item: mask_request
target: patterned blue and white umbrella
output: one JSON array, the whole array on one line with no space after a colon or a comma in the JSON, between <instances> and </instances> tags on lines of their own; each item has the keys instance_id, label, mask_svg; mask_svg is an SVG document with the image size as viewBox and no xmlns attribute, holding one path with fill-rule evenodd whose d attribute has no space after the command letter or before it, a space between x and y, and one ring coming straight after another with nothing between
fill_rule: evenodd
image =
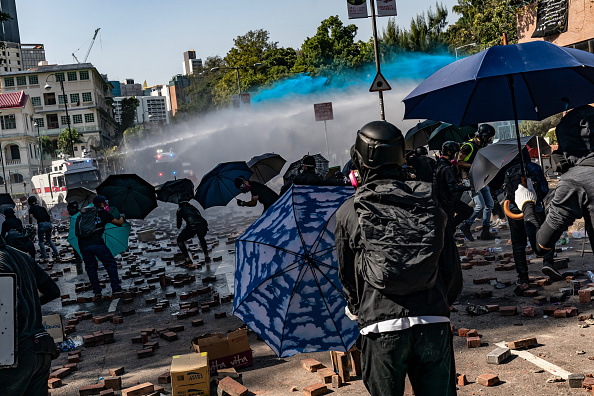
<instances>
[{"instance_id":1,"label":"patterned blue and white umbrella","mask_svg":"<svg viewBox=\"0 0 594 396\"><path fill-rule=\"evenodd\" d=\"M280 358L300 353L327 351L348 351L355 342L359 334L356 322L349 320L344 311L346 302L339 279L334 237L336 209L355 191L349 187L311 186L293 186L236 240L236 259L234 313L261 337Z\"/></svg>"}]
</instances>

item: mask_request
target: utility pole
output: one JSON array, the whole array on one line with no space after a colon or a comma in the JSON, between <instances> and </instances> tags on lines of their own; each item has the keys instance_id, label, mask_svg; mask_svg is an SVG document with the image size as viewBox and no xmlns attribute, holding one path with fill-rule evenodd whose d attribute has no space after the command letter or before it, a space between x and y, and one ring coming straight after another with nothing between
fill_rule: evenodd
<instances>
[{"instance_id":1,"label":"utility pole","mask_svg":"<svg viewBox=\"0 0 594 396\"><path fill-rule=\"evenodd\" d=\"M379 46L377 35L376 13L375 4L375 0L370 0L371 11L372 19L372 23L374 46L375 58L376 68L377 74L380 75L381 73L380 59ZM379 97L380 113L380 119L385 122L385 116L383 95L383 91L379 90L378 93Z\"/></svg>"}]
</instances>

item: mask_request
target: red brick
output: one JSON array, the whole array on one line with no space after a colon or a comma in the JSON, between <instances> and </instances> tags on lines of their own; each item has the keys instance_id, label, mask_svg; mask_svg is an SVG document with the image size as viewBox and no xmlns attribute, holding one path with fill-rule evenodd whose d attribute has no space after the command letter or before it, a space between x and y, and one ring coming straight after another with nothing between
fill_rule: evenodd
<instances>
[{"instance_id":1,"label":"red brick","mask_svg":"<svg viewBox=\"0 0 594 396\"><path fill-rule=\"evenodd\" d=\"M458 376L458 385L461 386L465 386L469 383L465 374L462 374Z\"/></svg>"},{"instance_id":2,"label":"red brick","mask_svg":"<svg viewBox=\"0 0 594 396\"><path fill-rule=\"evenodd\" d=\"M109 375L112 376L120 376L124 374L124 367L117 367L119 368L114 368L109 370Z\"/></svg>"},{"instance_id":3,"label":"red brick","mask_svg":"<svg viewBox=\"0 0 594 396\"><path fill-rule=\"evenodd\" d=\"M79 388L79 396L97 395L103 390L105 390L104 384L96 384L94 385L89 385Z\"/></svg>"},{"instance_id":4,"label":"red brick","mask_svg":"<svg viewBox=\"0 0 594 396\"><path fill-rule=\"evenodd\" d=\"M316 372L320 369L325 368L323 364L318 361L314 359L303 359L305 360L301 360L301 363L304 368L310 372Z\"/></svg>"},{"instance_id":5,"label":"red brick","mask_svg":"<svg viewBox=\"0 0 594 396\"><path fill-rule=\"evenodd\" d=\"M341 387L343 383L342 378L338 375L334 375L332 378L332 388L339 388Z\"/></svg>"},{"instance_id":6,"label":"red brick","mask_svg":"<svg viewBox=\"0 0 594 396\"><path fill-rule=\"evenodd\" d=\"M497 375L491 374L482 374L477 378L477 382L481 385L488 386L492 386L497 385L500 381Z\"/></svg>"},{"instance_id":7,"label":"red brick","mask_svg":"<svg viewBox=\"0 0 594 396\"><path fill-rule=\"evenodd\" d=\"M523 296L526 297L536 297L538 294L538 290L534 289L528 289L523 292Z\"/></svg>"},{"instance_id":8,"label":"red brick","mask_svg":"<svg viewBox=\"0 0 594 396\"><path fill-rule=\"evenodd\" d=\"M69 363L64 365L64 368L66 368L70 369L71 372L78 371L78 368L76 363Z\"/></svg>"},{"instance_id":9,"label":"red brick","mask_svg":"<svg viewBox=\"0 0 594 396\"><path fill-rule=\"evenodd\" d=\"M478 331L475 329L471 329L473 330L468 331L467 336L468 337L478 337Z\"/></svg>"},{"instance_id":10,"label":"red brick","mask_svg":"<svg viewBox=\"0 0 594 396\"><path fill-rule=\"evenodd\" d=\"M461 337L467 337L467 335L470 330L466 328L460 328L458 331L458 335Z\"/></svg>"},{"instance_id":11,"label":"red brick","mask_svg":"<svg viewBox=\"0 0 594 396\"><path fill-rule=\"evenodd\" d=\"M161 374L158 378L158 383L160 384L164 384L171 383L171 376L169 372L168 372Z\"/></svg>"},{"instance_id":12,"label":"red brick","mask_svg":"<svg viewBox=\"0 0 594 396\"><path fill-rule=\"evenodd\" d=\"M503 316L513 316L517 315L517 307L513 306L508 306L506 307L502 307L501 306L500 311Z\"/></svg>"},{"instance_id":13,"label":"red brick","mask_svg":"<svg viewBox=\"0 0 594 396\"><path fill-rule=\"evenodd\" d=\"M499 310L499 305L486 305L487 310L490 312L495 312Z\"/></svg>"},{"instance_id":14,"label":"red brick","mask_svg":"<svg viewBox=\"0 0 594 396\"><path fill-rule=\"evenodd\" d=\"M106 389L108 390L104 390L99 393L99 396L114 396L114 390L110 389Z\"/></svg>"},{"instance_id":15,"label":"red brick","mask_svg":"<svg viewBox=\"0 0 594 396\"><path fill-rule=\"evenodd\" d=\"M481 343L480 337L468 337L467 340L467 347L469 348L473 348L480 347Z\"/></svg>"},{"instance_id":16,"label":"red brick","mask_svg":"<svg viewBox=\"0 0 594 396\"><path fill-rule=\"evenodd\" d=\"M122 396L140 396L148 394L154 392L154 385L151 383L147 382L122 390Z\"/></svg>"},{"instance_id":17,"label":"red brick","mask_svg":"<svg viewBox=\"0 0 594 396\"><path fill-rule=\"evenodd\" d=\"M169 327L169 331L177 333L180 332L184 331L185 328L184 325L173 325Z\"/></svg>"},{"instance_id":18,"label":"red brick","mask_svg":"<svg viewBox=\"0 0 594 396\"><path fill-rule=\"evenodd\" d=\"M527 338L507 343L507 347L512 350L523 349L532 346L537 345L537 339L533 337L534 338Z\"/></svg>"},{"instance_id":19,"label":"red brick","mask_svg":"<svg viewBox=\"0 0 594 396\"><path fill-rule=\"evenodd\" d=\"M218 389L223 391L223 394L227 393L230 396L244 396L248 394L248 389L244 386L233 379L229 377L226 377L219 381L218 385Z\"/></svg>"},{"instance_id":20,"label":"red brick","mask_svg":"<svg viewBox=\"0 0 594 396\"><path fill-rule=\"evenodd\" d=\"M318 396L326 394L328 391L327 386L323 384L317 383L319 384L314 384L306 387L303 389L304 393L305 396Z\"/></svg>"},{"instance_id":21,"label":"red brick","mask_svg":"<svg viewBox=\"0 0 594 396\"><path fill-rule=\"evenodd\" d=\"M475 297L480 299L492 297L492 291L490 290L481 290L476 292L475 293Z\"/></svg>"},{"instance_id":22,"label":"red brick","mask_svg":"<svg viewBox=\"0 0 594 396\"><path fill-rule=\"evenodd\" d=\"M137 352L137 357L140 358L145 358L150 357L154 355L154 351L151 349L143 349L138 351Z\"/></svg>"},{"instance_id":23,"label":"red brick","mask_svg":"<svg viewBox=\"0 0 594 396\"><path fill-rule=\"evenodd\" d=\"M226 316L226 312L217 312L214 314L214 318L217 319L225 318Z\"/></svg>"},{"instance_id":24,"label":"red brick","mask_svg":"<svg viewBox=\"0 0 594 396\"><path fill-rule=\"evenodd\" d=\"M56 370L51 373L50 372L49 378L63 378L71 373L71 369L67 368L62 368L57 370Z\"/></svg>"},{"instance_id":25,"label":"red brick","mask_svg":"<svg viewBox=\"0 0 594 396\"><path fill-rule=\"evenodd\" d=\"M204 320L202 318L198 318L191 321L192 326L195 327L201 326L204 325Z\"/></svg>"},{"instance_id":26,"label":"red brick","mask_svg":"<svg viewBox=\"0 0 594 396\"><path fill-rule=\"evenodd\" d=\"M68 360L68 363L79 363L80 361L80 356L76 356L76 355L74 356L69 356L67 360Z\"/></svg>"},{"instance_id":27,"label":"red brick","mask_svg":"<svg viewBox=\"0 0 594 396\"><path fill-rule=\"evenodd\" d=\"M556 318L566 318L567 316L567 311L564 309L558 309L554 311L553 316Z\"/></svg>"},{"instance_id":28,"label":"red brick","mask_svg":"<svg viewBox=\"0 0 594 396\"><path fill-rule=\"evenodd\" d=\"M174 341L178 339L178 337L176 333L174 332L168 331L170 332L163 333L159 336L162 336L160 337L168 341Z\"/></svg>"},{"instance_id":29,"label":"red brick","mask_svg":"<svg viewBox=\"0 0 594 396\"><path fill-rule=\"evenodd\" d=\"M319 369L317 372L320 377L321 381L325 384L327 383L331 383L332 379L332 376L336 374L335 373L332 369L326 368L322 368L324 369Z\"/></svg>"},{"instance_id":30,"label":"red brick","mask_svg":"<svg viewBox=\"0 0 594 396\"><path fill-rule=\"evenodd\" d=\"M57 378L49 378L48 381L48 387L49 389L53 389L58 388L62 386L62 382L61 379Z\"/></svg>"},{"instance_id":31,"label":"red brick","mask_svg":"<svg viewBox=\"0 0 594 396\"><path fill-rule=\"evenodd\" d=\"M566 312L568 317L572 317L577 316L579 312L577 307L569 306L571 307L565 307Z\"/></svg>"},{"instance_id":32,"label":"red brick","mask_svg":"<svg viewBox=\"0 0 594 396\"><path fill-rule=\"evenodd\" d=\"M108 389L117 390L121 390L122 386L122 381L121 377L117 376L115 377L110 377L104 378L104 383L106 388Z\"/></svg>"},{"instance_id":33,"label":"red brick","mask_svg":"<svg viewBox=\"0 0 594 396\"><path fill-rule=\"evenodd\" d=\"M535 315L535 311L533 307L522 307L522 316L527 317L534 317Z\"/></svg>"},{"instance_id":34,"label":"red brick","mask_svg":"<svg viewBox=\"0 0 594 396\"><path fill-rule=\"evenodd\" d=\"M547 300L546 296L537 296L532 299L532 303L540 305L545 303Z\"/></svg>"}]
</instances>

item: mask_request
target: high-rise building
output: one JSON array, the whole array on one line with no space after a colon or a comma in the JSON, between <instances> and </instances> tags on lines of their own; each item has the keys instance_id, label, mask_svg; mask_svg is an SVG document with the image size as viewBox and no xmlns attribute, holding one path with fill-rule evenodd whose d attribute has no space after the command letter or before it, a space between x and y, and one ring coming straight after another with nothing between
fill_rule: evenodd
<instances>
[{"instance_id":1,"label":"high-rise building","mask_svg":"<svg viewBox=\"0 0 594 396\"><path fill-rule=\"evenodd\" d=\"M183 74L187 76L201 71L202 69L202 60L196 57L196 52L193 50L189 50L191 51L184 52L184 61L182 66L183 68Z\"/></svg>"},{"instance_id":2,"label":"high-rise building","mask_svg":"<svg viewBox=\"0 0 594 396\"><path fill-rule=\"evenodd\" d=\"M38 67L40 62L46 61L45 50L43 44L22 44L20 45L22 64L22 70L27 70Z\"/></svg>"},{"instance_id":3,"label":"high-rise building","mask_svg":"<svg viewBox=\"0 0 594 396\"><path fill-rule=\"evenodd\" d=\"M170 80L169 85L171 108L171 113L174 117L180 105L189 101L189 99L185 93L186 88L190 87L190 81L188 77L184 75L180 74L176 75Z\"/></svg>"},{"instance_id":4,"label":"high-rise building","mask_svg":"<svg viewBox=\"0 0 594 396\"><path fill-rule=\"evenodd\" d=\"M1 40L10 42L15 43L20 43L20 35L19 31L17 14L16 5L16 0L0 0L0 11L9 14L12 18L11 20L2 22L1 27L0 36L1 34Z\"/></svg>"},{"instance_id":5,"label":"high-rise building","mask_svg":"<svg viewBox=\"0 0 594 396\"><path fill-rule=\"evenodd\" d=\"M138 83L135 83L134 79L127 79L120 84L121 96L143 96L143 93L144 94L142 85Z\"/></svg>"}]
</instances>

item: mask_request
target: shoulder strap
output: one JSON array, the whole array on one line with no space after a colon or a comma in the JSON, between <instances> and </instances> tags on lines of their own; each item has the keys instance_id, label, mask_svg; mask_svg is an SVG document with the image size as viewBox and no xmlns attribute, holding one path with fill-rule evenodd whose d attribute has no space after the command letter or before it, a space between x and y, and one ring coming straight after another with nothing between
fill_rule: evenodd
<instances>
[{"instance_id":1,"label":"shoulder strap","mask_svg":"<svg viewBox=\"0 0 594 396\"><path fill-rule=\"evenodd\" d=\"M471 147L471 151L464 159L465 162L467 162L472 156L474 152L475 147L472 141L468 141L461 146L463 147L467 145L468 145Z\"/></svg>"}]
</instances>

